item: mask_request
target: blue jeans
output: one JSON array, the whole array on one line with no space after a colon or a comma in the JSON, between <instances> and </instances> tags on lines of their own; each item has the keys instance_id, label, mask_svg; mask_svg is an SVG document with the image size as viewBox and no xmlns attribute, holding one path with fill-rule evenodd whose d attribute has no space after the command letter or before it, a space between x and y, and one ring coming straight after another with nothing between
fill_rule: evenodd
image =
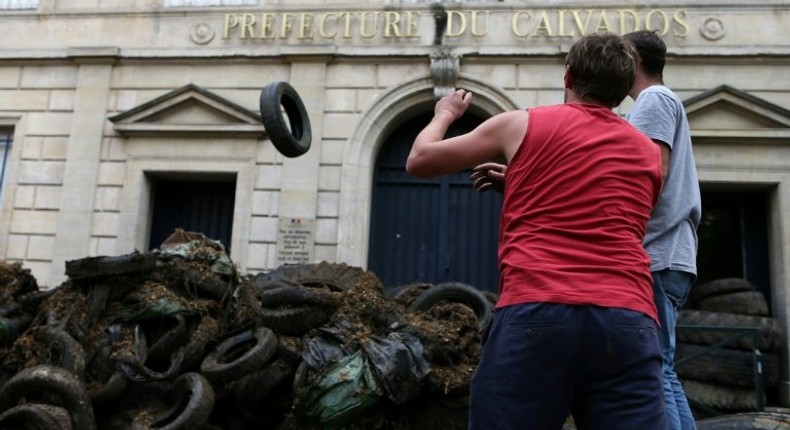
<instances>
[{"instance_id":1,"label":"blue jeans","mask_svg":"<svg viewBox=\"0 0 790 430\"><path fill-rule=\"evenodd\" d=\"M667 430L661 375L661 352L657 323L647 315L625 309L543 303L529 303L498 308L483 339L483 352L470 385L469 430L559 430L570 412L579 430Z\"/></svg>"},{"instance_id":2,"label":"blue jeans","mask_svg":"<svg viewBox=\"0 0 790 430\"><path fill-rule=\"evenodd\" d=\"M669 430L692 430L696 429L695 421L690 409L685 393L674 368L674 358L676 346L675 328L679 311L687 299L691 287L695 279L694 275L686 272L670 270L661 270L663 271L652 272L654 296L661 326L660 331L660 337L663 354L664 393Z\"/></svg>"}]
</instances>

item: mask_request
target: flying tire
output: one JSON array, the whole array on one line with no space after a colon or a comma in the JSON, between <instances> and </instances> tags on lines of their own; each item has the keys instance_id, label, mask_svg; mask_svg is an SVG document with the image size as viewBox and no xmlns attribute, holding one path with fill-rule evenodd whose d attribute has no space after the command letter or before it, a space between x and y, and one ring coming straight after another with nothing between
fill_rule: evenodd
<instances>
[{"instance_id":1,"label":"flying tire","mask_svg":"<svg viewBox=\"0 0 790 430\"><path fill-rule=\"evenodd\" d=\"M291 158L300 156L307 152L311 145L311 128L309 118L305 107L297 91L288 82L278 81L265 86L261 92L259 102L262 121L268 136L277 150L285 156Z\"/></svg>"}]
</instances>

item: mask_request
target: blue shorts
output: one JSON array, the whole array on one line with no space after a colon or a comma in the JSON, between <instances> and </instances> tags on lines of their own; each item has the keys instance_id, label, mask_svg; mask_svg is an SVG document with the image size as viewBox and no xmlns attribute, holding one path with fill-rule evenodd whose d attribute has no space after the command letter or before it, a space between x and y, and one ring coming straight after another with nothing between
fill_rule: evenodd
<instances>
[{"instance_id":1,"label":"blue shorts","mask_svg":"<svg viewBox=\"0 0 790 430\"><path fill-rule=\"evenodd\" d=\"M482 356L471 382L469 430L559 430L571 412L578 430L667 430L662 383L662 357L657 323L644 314L624 309L544 303L530 303L497 309L485 336Z\"/></svg>"}]
</instances>

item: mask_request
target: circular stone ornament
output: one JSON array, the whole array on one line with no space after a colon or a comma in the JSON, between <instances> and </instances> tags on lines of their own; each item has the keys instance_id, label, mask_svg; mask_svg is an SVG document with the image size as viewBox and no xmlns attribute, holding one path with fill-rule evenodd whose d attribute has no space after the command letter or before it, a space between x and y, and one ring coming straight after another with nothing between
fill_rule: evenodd
<instances>
[{"instance_id":1,"label":"circular stone ornament","mask_svg":"<svg viewBox=\"0 0 790 430\"><path fill-rule=\"evenodd\" d=\"M207 23L203 22L202 23L198 23L193 26L190 32L190 37L192 41L196 44L200 45L204 45L210 42L215 37L215 32L211 25Z\"/></svg>"},{"instance_id":2,"label":"circular stone ornament","mask_svg":"<svg viewBox=\"0 0 790 430\"><path fill-rule=\"evenodd\" d=\"M719 18L713 17L708 17L702 24L700 28L700 32L703 37L709 40L714 41L721 39L725 36L726 32L723 22Z\"/></svg>"}]
</instances>

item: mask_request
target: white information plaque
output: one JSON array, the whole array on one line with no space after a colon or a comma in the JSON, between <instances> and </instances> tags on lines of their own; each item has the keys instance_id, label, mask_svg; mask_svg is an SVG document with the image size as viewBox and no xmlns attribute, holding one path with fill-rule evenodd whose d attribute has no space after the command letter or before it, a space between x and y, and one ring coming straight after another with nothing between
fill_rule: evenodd
<instances>
[{"instance_id":1,"label":"white information plaque","mask_svg":"<svg viewBox=\"0 0 790 430\"><path fill-rule=\"evenodd\" d=\"M294 217L292 218L280 218L278 224L277 247L277 261L278 265L311 263L313 260L315 225L315 219L298 218Z\"/></svg>"}]
</instances>

